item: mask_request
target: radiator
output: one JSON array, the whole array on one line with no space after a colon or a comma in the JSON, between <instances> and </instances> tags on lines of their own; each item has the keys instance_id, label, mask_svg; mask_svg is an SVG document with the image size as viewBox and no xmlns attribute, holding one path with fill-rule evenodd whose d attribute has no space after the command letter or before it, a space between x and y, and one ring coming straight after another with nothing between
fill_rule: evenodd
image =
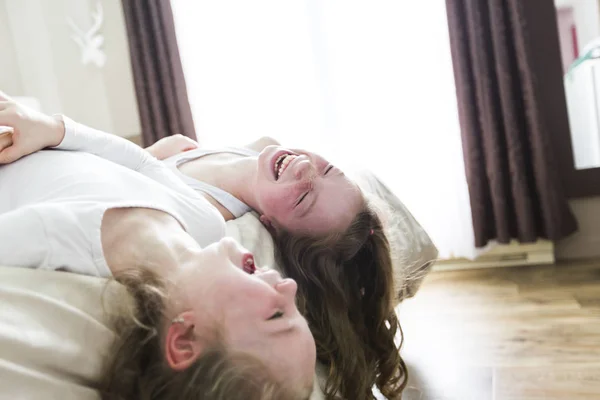
<instances>
[{"instance_id":1,"label":"radiator","mask_svg":"<svg viewBox=\"0 0 600 400\"><path fill-rule=\"evenodd\" d=\"M437 270L447 270L510 267L516 266L554 264L555 260L554 249L554 243L550 241L542 240L531 244L521 244L515 241L508 245L497 245L487 252L472 260L459 258L443 260L438 260L432 269Z\"/></svg>"}]
</instances>

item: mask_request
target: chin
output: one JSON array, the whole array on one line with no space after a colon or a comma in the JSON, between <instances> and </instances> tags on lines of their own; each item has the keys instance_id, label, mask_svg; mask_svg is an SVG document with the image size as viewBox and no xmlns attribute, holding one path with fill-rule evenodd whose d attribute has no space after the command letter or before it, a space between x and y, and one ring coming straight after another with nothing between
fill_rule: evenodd
<instances>
[{"instance_id":1,"label":"chin","mask_svg":"<svg viewBox=\"0 0 600 400\"><path fill-rule=\"evenodd\" d=\"M258 156L257 160L258 168L258 178L267 182L271 183L274 179L273 174L271 170L271 158L272 149L269 149L273 146L269 146L261 151Z\"/></svg>"}]
</instances>

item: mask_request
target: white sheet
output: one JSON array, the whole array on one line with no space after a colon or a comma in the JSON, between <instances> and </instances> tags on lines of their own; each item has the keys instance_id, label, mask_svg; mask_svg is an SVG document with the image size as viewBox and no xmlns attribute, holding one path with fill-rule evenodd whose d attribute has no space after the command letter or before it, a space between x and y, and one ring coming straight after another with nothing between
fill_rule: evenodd
<instances>
[{"instance_id":1,"label":"white sheet","mask_svg":"<svg viewBox=\"0 0 600 400\"><path fill-rule=\"evenodd\" d=\"M4 399L40 399L89 400L100 398L94 389L101 373L103 357L115 335L107 324L101 301L105 280L97 278L63 272L0 267L0 389L0 397Z\"/></svg>"}]
</instances>

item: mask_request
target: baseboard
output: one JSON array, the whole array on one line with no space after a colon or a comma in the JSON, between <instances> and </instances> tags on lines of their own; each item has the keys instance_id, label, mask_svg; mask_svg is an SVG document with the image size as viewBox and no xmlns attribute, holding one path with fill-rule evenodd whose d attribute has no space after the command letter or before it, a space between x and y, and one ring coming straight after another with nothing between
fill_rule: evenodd
<instances>
[{"instance_id":1,"label":"baseboard","mask_svg":"<svg viewBox=\"0 0 600 400\"><path fill-rule=\"evenodd\" d=\"M453 270L472 269L489 268L508 267L528 265L535 265L554 264L555 260L554 249L554 243L550 241L542 240L531 244L521 244L517 242L513 242L508 245L497 245L489 251L473 260L457 258L458 259L438 260L432 269L436 270Z\"/></svg>"}]
</instances>

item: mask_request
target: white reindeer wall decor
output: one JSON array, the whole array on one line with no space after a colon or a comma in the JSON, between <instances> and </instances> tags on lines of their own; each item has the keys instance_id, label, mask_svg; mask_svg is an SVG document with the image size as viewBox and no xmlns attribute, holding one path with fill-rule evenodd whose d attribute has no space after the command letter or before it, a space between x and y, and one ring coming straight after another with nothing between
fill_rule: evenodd
<instances>
[{"instance_id":1,"label":"white reindeer wall decor","mask_svg":"<svg viewBox=\"0 0 600 400\"><path fill-rule=\"evenodd\" d=\"M67 18L67 22L73 31L71 37L76 44L80 47L81 53L81 61L83 65L94 64L101 69L105 64L106 60L106 56L104 52L101 48L104 42L104 38L99 32L101 26L103 22L103 11L101 3L99 1L96 6L96 10L92 14L92 26L86 31L78 27L71 18Z\"/></svg>"}]
</instances>

